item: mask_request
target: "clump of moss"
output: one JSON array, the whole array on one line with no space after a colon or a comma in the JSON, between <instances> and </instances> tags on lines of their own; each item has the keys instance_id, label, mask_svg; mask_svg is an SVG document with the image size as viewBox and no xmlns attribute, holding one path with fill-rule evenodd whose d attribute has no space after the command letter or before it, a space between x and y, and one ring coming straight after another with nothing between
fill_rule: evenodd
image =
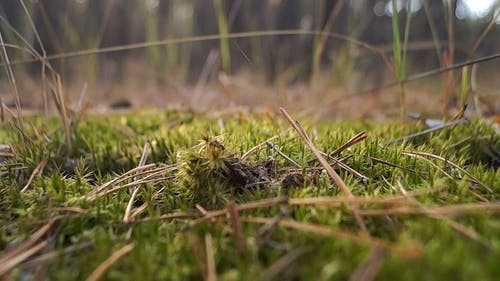
<instances>
[{"instance_id":1,"label":"clump of moss","mask_svg":"<svg viewBox=\"0 0 500 281\"><path fill-rule=\"evenodd\" d=\"M254 188L271 182L275 169L275 163L273 159L268 159L264 162L255 164L243 162L224 146L222 136L206 136L196 145L189 149L181 151L177 155L179 163L177 177L179 185L192 203L202 204L204 207L213 208L221 207L230 201L234 200L236 194L246 188Z\"/></svg>"},{"instance_id":2,"label":"clump of moss","mask_svg":"<svg viewBox=\"0 0 500 281\"><path fill-rule=\"evenodd\" d=\"M234 161L232 153L223 145L222 136L205 136L198 144L186 150L179 151L177 156L179 165L177 177L180 187L185 190L188 197L192 202L201 204L205 207L213 208L224 204L228 202L230 198L231 192L228 175L230 162Z\"/></svg>"}]
</instances>

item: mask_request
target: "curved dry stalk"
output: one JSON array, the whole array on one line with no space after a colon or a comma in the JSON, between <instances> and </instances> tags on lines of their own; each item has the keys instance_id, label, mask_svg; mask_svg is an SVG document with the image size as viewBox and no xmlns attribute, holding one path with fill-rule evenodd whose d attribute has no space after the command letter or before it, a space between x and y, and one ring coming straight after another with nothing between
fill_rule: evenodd
<instances>
[{"instance_id":1,"label":"curved dry stalk","mask_svg":"<svg viewBox=\"0 0 500 281\"><path fill-rule=\"evenodd\" d=\"M398 138L388 142L387 145L398 143L399 143L413 139L413 138L428 134L433 132L441 130L446 128L465 123L467 123L470 121L466 118L460 118L460 119L450 122L446 123L442 125L430 128L413 134Z\"/></svg>"},{"instance_id":2,"label":"curved dry stalk","mask_svg":"<svg viewBox=\"0 0 500 281\"><path fill-rule=\"evenodd\" d=\"M459 204L444 206L428 208L424 209L420 208L408 207L402 207L385 209L369 210L359 210L359 213L364 216L382 216L405 215L423 215L450 216L456 216L474 213L500 213L500 203L477 203L475 204Z\"/></svg>"},{"instance_id":3,"label":"curved dry stalk","mask_svg":"<svg viewBox=\"0 0 500 281\"><path fill-rule=\"evenodd\" d=\"M307 134L302 127L299 122L293 119L283 107L280 107L280 110L286 119L292 126L297 132L302 139L303 139L305 143L317 158L322 165L328 173L336 185L349 197L354 197L350 190L339 175L335 171L323 157L316 147L314 145ZM356 208L353 208L352 211L355 218L361 230L367 234L369 234L367 229L361 217L357 212Z\"/></svg>"},{"instance_id":4,"label":"curved dry stalk","mask_svg":"<svg viewBox=\"0 0 500 281\"><path fill-rule=\"evenodd\" d=\"M132 50L158 46L171 45L226 39L233 39L257 37L300 35L316 36L324 34L326 37L335 38L349 42L360 47L362 47L380 56L386 65L390 68L391 64L383 50L368 43L354 39L349 36L333 32L327 32L315 30L297 29L289 29L287 30L275 30L253 31L223 34L216 34L178 38L173 38L149 42L145 42L122 45L77 51L46 56L45 59L48 61L58 59L62 59L106 53ZM38 59L33 59L29 60L12 61L10 65L23 64L38 61ZM0 63L2 66L6 63Z\"/></svg>"},{"instance_id":5,"label":"curved dry stalk","mask_svg":"<svg viewBox=\"0 0 500 281\"><path fill-rule=\"evenodd\" d=\"M479 243L489 250L494 249L493 245L486 240L477 233L474 229L468 228L449 218L439 215L434 215L430 214L429 216L433 218L441 220L448 224L452 229L468 238ZM401 192L407 199L410 202L422 209L427 211L427 207L423 205L420 201L408 194L408 193L399 179L396 182Z\"/></svg>"},{"instance_id":6,"label":"curved dry stalk","mask_svg":"<svg viewBox=\"0 0 500 281\"><path fill-rule=\"evenodd\" d=\"M40 174L44 172L43 171L46 165L47 165L48 160L47 156L40 161L40 162L35 168L31 174L27 182L23 188L21 190L22 193L27 191L35 177Z\"/></svg>"},{"instance_id":7,"label":"curved dry stalk","mask_svg":"<svg viewBox=\"0 0 500 281\"><path fill-rule=\"evenodd\" d=\"M331 228L330 226L318 224L303 223L289 219L284 219L279 221L279 225L283 227L289 228L311 233L339 238L347 240L374 248L381 248L397 254L400 254L406 257L415 257L421 255L421 250L419 246L415 245L411 247L405 247L380 239L371 237L364 234L355 233ZM241 222L264 224L272 223L273 218L255 217L242 217Z\"/></svg>"},{"instance_id":8,"label":"curved dry stalk","mask_svg":"<svg viewBox=\"0 0 500 281\"><path fill-rule=\"evenodd\" d=\"M472 181L481 186L487 191L493 194L493 190L491 188L475 177L463 168L449 160L440 156L431 153L423 152L411 152L403 151L402 154L411 156L412 154L415 155L425 156L433 158L441 161L445 164L451 165L454 168L460 171L469 177Z\"/></svg>"},{"instance_id":9,"label":"curved dry stalk","mask_svg":"<svg viewBox=\"0 0 500 281\"><path fill-rule=\"evenodd\" d=\"M98 266L87 278L86 280L89 281L98 281L105 273L109 268L121 258L130 252L134 247L134 243L130 243L121 248L115 252Z\"/></svg>"},{"instance_id":10,"label":"curved dry stalk","mask_svg":"<svg viewBox=\"0 0 500 281\"><path fill-rule=\"evenodd\" d=\"M135 198L139 190L139 186L136 186L133 191L129 200L124 214L123 221L125 223L129 222L131 218L130 215ZM146 141L144 145L140 160L139 159L138 167L144 166L147 160L148 151L150 143L149 141ZM134 178L135 182L137 180L135 176Z\"/></svg>"}]
</instances>

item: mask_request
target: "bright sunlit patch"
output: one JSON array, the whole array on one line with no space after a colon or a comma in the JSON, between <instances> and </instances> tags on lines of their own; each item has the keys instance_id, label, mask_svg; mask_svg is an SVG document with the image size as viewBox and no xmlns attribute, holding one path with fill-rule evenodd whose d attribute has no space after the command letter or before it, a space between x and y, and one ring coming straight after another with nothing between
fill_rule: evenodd
<instances>
[{"instance_id":1,"label":"bright sunlit patch","mask_svg":"<svg viewBox=\"0 0 500 281\"><path fill-rule=\"evenodd\" d=\"M495 0L460 0L457 6L457 17L462 18L466 16L473 18L482 18L486 17L493 7Z\"/></svg>"}]
</instances>

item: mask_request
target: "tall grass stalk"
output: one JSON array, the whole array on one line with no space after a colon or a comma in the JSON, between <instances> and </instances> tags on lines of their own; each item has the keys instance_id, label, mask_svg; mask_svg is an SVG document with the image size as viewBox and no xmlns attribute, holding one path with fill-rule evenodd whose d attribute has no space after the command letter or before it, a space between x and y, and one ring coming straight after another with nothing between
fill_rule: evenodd
<instances>
[{"instance_id":1,"label":"tall grass stalk","mask_svg":"<svg viewBox=\"0 0 500 281\"><path fill-rule=\"evenodd\" d=\"M219 33L221 37L220 42L220 49L223 69L226 73L230 73L231 61L229 44L228 33L229 33L227 21L222 4L221 0L213 0L217 18Z\"/></svg>"},{"instance_id":2,"label":"tall grass stalk","mask_svg":"<svg viewBox=\"0 0 500 281\"><path fill-rule=\"evenodd\" d=\"M314 80L319 73L319 69L321 58L327 42L328 34L332 31L334 23L340 12L344 6L345 2L346 1L342 0L337 2L330 12L329 16L325 25L323 28L319 38L316 43L313 54L312 68L313 72L311 78Z\"/></svg>"},{"instance_id":3,"label":"tall grass stalk","mask_svg":"<svg viewBox=\"0 0 500 281\"><path fill-rule=\"evenodd\" d=\"M468 78L468 68L467 66L462 68L461 81L461 85L460 104L460 108L463 108L467 102L468 96L469 87Z\"/></svg>"},{"instance_id":4,"label":"tall grass stalk","mask_svg":"<svg viewBox=\"0 0 500 281\"><path fill-rule=\"evenodd\" d=\"M400 116L402 121L405 116L406 112L405 103L405 87L404 82L406 78L407 54L406 50L409 36L409 32L411 20L411 0L408 1L407 6L407 16L405 26L403 46L401 46L400 30L398 18L398 13L397 0L392 0L392 19L393 41L393 45L394 63L396 71L397 78L400 89Z\"/></svg>"},{"instance_id":5,"label":"tall grass stalk","mask_svg":"<svg viewBox=\"0 0 500 281\"><path fill-rule=\"evenodd\" d=\"M15 95L16 103L16 119L18 128L21 132L23 136L24 135L22 118L21 113L21 106L20 97L15 78L6 48L6 45L3 39L3 35L0 30L0 43L2 47L1 58L4 63L5 69L10 85L11 89ZM3 107L3 103L1 106Z\"/></svg>"}]
</instances>

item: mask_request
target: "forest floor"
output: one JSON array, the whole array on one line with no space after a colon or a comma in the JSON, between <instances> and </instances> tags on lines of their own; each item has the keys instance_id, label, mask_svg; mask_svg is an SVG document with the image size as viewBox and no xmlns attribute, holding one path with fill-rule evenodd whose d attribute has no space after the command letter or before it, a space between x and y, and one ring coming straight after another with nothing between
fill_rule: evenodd
<instances>
[{"instance_id":1,"label":"forest floor","mask_svg":"<svg viewBox=\"0 0 500 281\"><path fill-rule=\"evenodd\" d=\"M164 110L153 112L90 114L80 118L76 115L65 128L59 118L38 116L24 117L21 123L12 118L0 124L0 280L175 280L475 280L494 280L499 276L500 244L500 135L492 123L480 117L467 118L461 115L454 119L430 124L429 120L377 122L370 118L357 121L329 121L303 115L300 110L290 108L291 118L283 108L281 113L264 110L253 113L244 109L228 115L222 111L206 113L182 110Z\"/></svg>"}]
</instances>

